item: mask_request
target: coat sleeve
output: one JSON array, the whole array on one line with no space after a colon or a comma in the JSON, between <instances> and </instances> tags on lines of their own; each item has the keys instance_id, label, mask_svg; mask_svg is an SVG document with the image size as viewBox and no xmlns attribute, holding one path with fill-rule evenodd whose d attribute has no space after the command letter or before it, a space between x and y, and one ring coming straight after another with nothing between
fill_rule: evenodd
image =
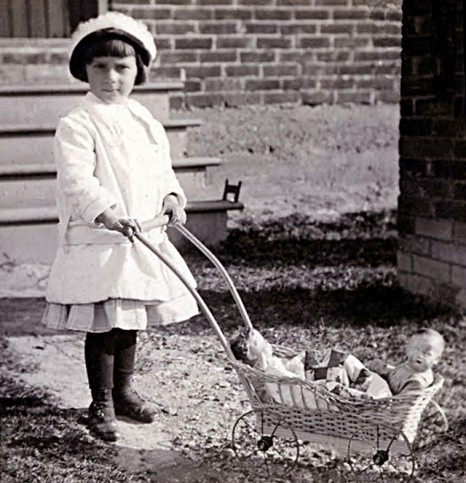
<instances>
[{"instance_id":1,"label":"coat sleeve","mask_svg":"<svg viewBox=\"0 0 466 483\"><path fill-rule=\"evenodd\" d=\"M69 202L71 209L72 218L81 219L90 223L94 222L95 218L106 209L115 205L117 200L101 185L98 179L94 174L96 164L95 143L85 119L78 115L62 118L58 125L55 137L54 153L57 166L57 175L58 187Z\"/></svg>"},{"instance_id":2,"label":"coat sleeve","mask_svg":"<svg viewBox=\"0 0 466 483\"><path fill-rule=\"evenodd\" d=\"M157 134L157 140L161 145L163 169L163 175L162 194L163 198L172 193L177 196L181 206L185 208L187 201L186 195L177 178L174 171L170 151L170 147L167 135L164 128L160 122L154 120Z\"/></svg>"}]
</instances>

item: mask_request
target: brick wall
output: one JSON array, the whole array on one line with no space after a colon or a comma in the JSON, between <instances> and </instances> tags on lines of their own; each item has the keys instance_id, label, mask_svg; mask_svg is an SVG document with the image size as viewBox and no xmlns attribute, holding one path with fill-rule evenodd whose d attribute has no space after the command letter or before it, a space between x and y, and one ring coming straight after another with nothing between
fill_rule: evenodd
<instances>
[{"instance_id":1,"label":"brick wall","mask_svg":"<svg viewBox=\"0 0 466 483\"><path fill-rule=\"evenodd\" d=\"M398 259L399 279L402 285L413 292L430 296L437 300L466 307L466 142L464 96L464 75L462 17L462 0L405 0L403 7L403 36L400 137L400 182L399 215L400 247Z\"/></svg>"},{"instance_id":2,"label":"brick wall","mask_svg":"<svg viewBox=\"0 0 466 483\"><path fill-rule=\"evenodd\" d=\"M146 22L155 36L159 54L150 79L183 79L186 83L185 93L173 98L173 107L222 105L231 106L252 103L302 102L308 104L356 102L356 103L399 102L401 23L401 0L111 0L109 8L129 14ZM0 83L18 82L53 82L54 77L60 81L65 77L66 50L61 40L38 41L0 39Z\"/></svg>"},{"instance_id":3,"label":"brick wall","mask_svg":"<svg viewBox=\"0 0 466 483\"><path fill-rule=\"evenodd\" d=\"M399 102L399 88L401 23L401 0L113 0L111 8L146 20L155 36L159 51L158 63L153 72L153 77L172 77L186 79L186 94L178 99L178 106L238 105L248 103L302 102L309 104L353 102L359 103Z\"/></svg>"}]
</instances>

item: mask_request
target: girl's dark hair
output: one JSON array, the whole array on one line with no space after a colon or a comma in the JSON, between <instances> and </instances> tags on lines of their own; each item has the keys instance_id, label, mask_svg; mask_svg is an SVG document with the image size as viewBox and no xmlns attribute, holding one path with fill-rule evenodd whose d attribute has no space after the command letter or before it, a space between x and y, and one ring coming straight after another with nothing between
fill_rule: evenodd
<instances>
[{"instance_id":1,"label":"girl's dark hair","mask_svg":"<svg viewBox=\"0 0 466 483\"><path fill-rule=\"evenodd\" d=\"M82 73L82 80L87 81L86 66L91 63L94 58L99 57L106 57L108 56L121 58L135 55L137 68L137 73L135 81L135 85L140 85L146 81L146 69L138 52L132 45L118 38L104 38L88 45L84 52L81 63Z\"/></svg>"},{"instance_id":2,"label":"girl's dark hair","mask_svg":"<svg viewBox=\"0 0 466 483\"><path fill-rule=\"evenodd\" d=\"M93 58L107 56L122 57L133 56L137 54L134 47L128 43L120 39L110 38L102 39L94 43L89 45L85 52L84 59L85 64L89 64Z\"/></svg>"}]
</instances>

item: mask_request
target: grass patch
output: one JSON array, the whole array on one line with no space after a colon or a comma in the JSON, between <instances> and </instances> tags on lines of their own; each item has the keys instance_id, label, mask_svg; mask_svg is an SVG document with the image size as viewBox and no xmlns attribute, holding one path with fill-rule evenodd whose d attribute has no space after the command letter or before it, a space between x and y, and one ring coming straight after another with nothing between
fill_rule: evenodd
<instances>
[{"instance_id":1,"label":"grass patch","mask_svg":"<svg viewBox=\"0 0 466 483\"><path fill-rule=\"evenodd\" d=\"M113 447L100 442L90 436L84 425L84 414L78 410L60 409L48 395L39 389L29 387L1 372L0 377L0 425L1 429L0 452L0 471L2 483L35 481L51 483L76 482L100 482L105 483L130 481L130 475L116 467L113 461L115 451ZM5 338L0 337L3 349L0 353L0 365L5 369L11 368L12 360L8 352Z\"/></svg>"}]
</instances>

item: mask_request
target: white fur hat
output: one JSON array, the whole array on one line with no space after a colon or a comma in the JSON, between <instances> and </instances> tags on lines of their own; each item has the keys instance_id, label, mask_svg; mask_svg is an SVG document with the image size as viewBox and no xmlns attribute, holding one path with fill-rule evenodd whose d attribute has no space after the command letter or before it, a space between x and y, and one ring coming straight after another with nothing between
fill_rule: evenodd
<instances>
[{"instance_id":1,"label":"white fur hat","mask_svg":"<svg viewBox=\"0 0 466 483\"><path fill-rule=\"evenodd\" d=\"M70 51L70 58L69 65L71 74L82 81L82 62L83 54L89 45L98 39L106 37L125 40L133 46L139 54L144 65L148 67L155 60L156 54L156 47L153 37L145 24L119 12L109 12L79 24L72 36L72 43Z\"/></svg>"}]
</instances>

